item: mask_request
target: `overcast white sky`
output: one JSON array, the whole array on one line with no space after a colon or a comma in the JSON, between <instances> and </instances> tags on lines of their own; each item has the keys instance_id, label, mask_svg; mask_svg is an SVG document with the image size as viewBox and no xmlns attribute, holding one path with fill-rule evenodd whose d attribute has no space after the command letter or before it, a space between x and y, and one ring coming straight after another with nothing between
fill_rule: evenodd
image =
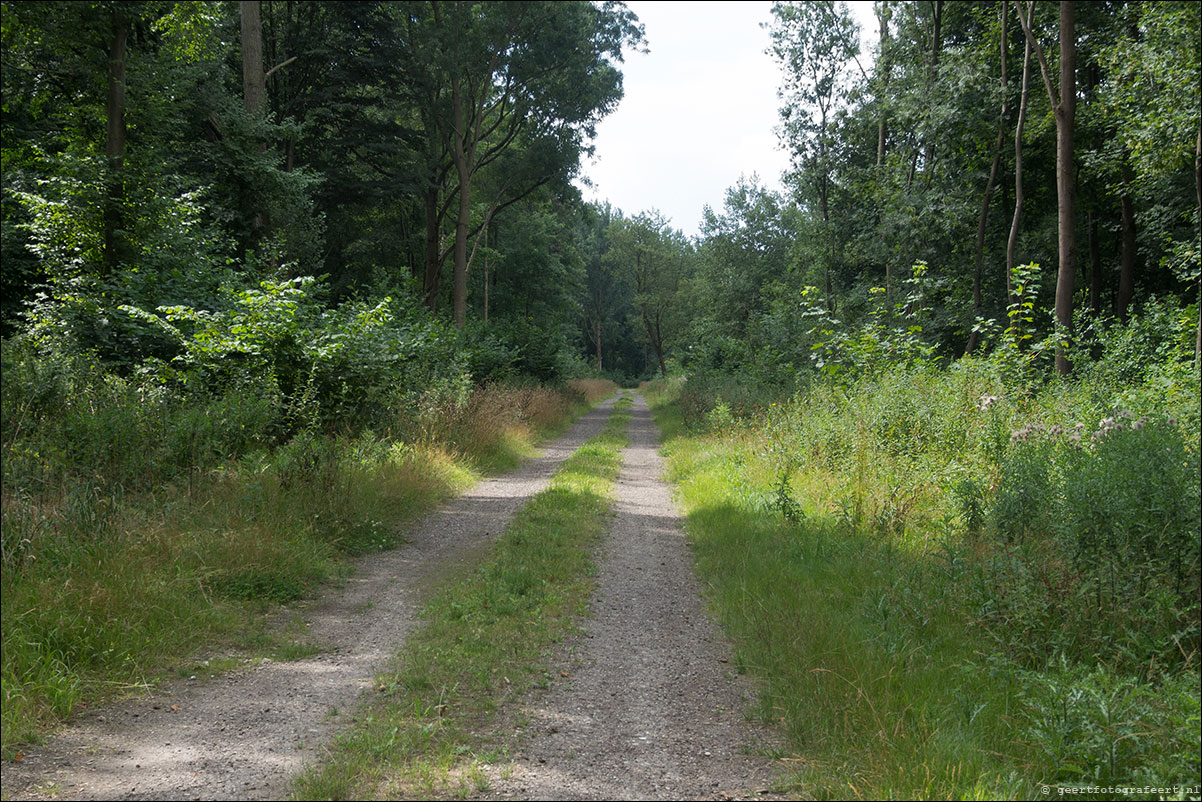
<instances>
[{"instance_id":1,"label":"overcast white sky","mask_svg":"<svg viewBox=\"0 0 1202 802\"><path fill-rule=\"evenodd\" d=\"M765 52L771 43L768 32L760 26L771 18L771 2L764 0L733 2L689 2L653 0L627 0L627 4L644 25L650 54L629 53L623 66L625 95L617 110L599 124L595 160L584 165L584 173L596 186L583 189L585 199L607 201L629 215L655 208L671 220L671 225L691 236L697 234L705 204L721 209L726 189L736 184L741 175L757 174L765 185L781 190L780 177L790 160L777 141L779 72L773 58ZM872 19L871 1L849 3L861 24Z\"/></svg>"}]
</instances>

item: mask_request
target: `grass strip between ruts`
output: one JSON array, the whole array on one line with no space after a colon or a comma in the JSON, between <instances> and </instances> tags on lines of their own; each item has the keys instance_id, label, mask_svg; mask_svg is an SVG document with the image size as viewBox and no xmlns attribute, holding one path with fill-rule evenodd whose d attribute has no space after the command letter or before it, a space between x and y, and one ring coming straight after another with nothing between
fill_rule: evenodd
<instances>
[{"instance_id":1,"label":"grass strip between ruts","mask_svg":"<svg viewBox=\"0 0 1202 802\"><path fill-rule=\"evenodd\" d=\"M584 443L559 469L546 489L527 502L487 556L469 575L439 592L423 611L424 624L409 637L393 670L376 678L377 695L337 739L324 763L303 773L292 789L296 798L344 799L402 795L432 791L479 790L486 782L472 764L498 758L497 745L477 734L505 700L550 681L553 669L547 660L553 645L575 630L575 621L587 611L594 584L591 548L605 531L627 436L630 400L619 400L603 432Z\"/></svg>"}]
</instances>

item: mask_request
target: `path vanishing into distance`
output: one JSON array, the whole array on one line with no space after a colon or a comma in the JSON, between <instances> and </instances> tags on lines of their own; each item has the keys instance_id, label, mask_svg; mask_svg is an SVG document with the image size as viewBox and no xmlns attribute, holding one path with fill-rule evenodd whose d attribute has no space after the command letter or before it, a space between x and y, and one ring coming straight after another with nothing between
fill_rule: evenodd
<instances>
[{"instance_id":1,"label":"path vanishing into distance","mask_svg":"<svg viewBox=\"0 0 1202 802\"><path fill-rule=\"evenodd\" d=\"M308 640L322 646L320 655L288 662L267 661L227 672L172 681L147 694L81 713L47 742L27 749L23 760L3 765L4 799L278 799L287 794L290 781L348 724L362 693L397 654L431 591L480 558L525 502L544 489L562 461L603 428L615 398L581 417L568 432L509 474L483 481L422 519L408 531L402 548L361 558L347 583L302 609ZM598 589L590 616L557 658L568 676L503 710L497 719L513 755L503 764L482 766L490 785L479 799L730 799L771 797L772 763L758 754L775 742L773 735L744 720L752 689L734 672L732 651L707 613L692 572L690 552L662 472L656 426L642 397L634 405L609 535L597 553Z\"/></svg>"}]
</instances>

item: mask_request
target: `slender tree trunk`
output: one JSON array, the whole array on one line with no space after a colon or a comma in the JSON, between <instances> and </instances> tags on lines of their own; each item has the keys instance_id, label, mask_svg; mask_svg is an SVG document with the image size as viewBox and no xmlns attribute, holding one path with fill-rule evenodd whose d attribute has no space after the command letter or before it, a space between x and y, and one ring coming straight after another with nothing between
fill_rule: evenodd
<instances>
[{"instance_id":1,"label":"slender tree trunk","mask_svg":"<svg viewBox=\"0 0 1202 802\"><path fill-rule=\"evenodd\" d=\"M1060 0L1060 66L1059 103L1056 108L1057 130L1057 191L1059 203L1058 227L1059 231L1059 263L1056 290L1055 315L1065 337L1071 337L1073 295L1075 275L1075 199L1074 136L1076 94L1076 50L1074 13L1075 5L1072 0ZM1056 350L1056 369L1059 374L1066 375L1072 371L1065 348L1061 345Z\"/></svg>"},{"instance_id":2,"label":"slender tree trunk","mask_svg":"<svg viewBox=\"0 0 1202 802\"><path fill-rule=\"evenodd\" d=\"M594 326L596 350L597 369L599 373L603 370L602 351L601 324L602 322L600 312L595 316Z\"/></svg>"},{"instance_id":3,"label":"slender tree trunk","mask_svg":"<svg viewBox=\"0 0 1202 802\"><path fill-rule=\"evenodd\" d=\"M467 242L471 208L470 199L471 173L465 162L457 162L459 177L459 207L456 224L454 251L453 317L455 326L461 329L466 325L467 265Z\"/></svg>"},{"instance_id":4,"label":"slender tree trunk","mask_svg":"<svg viewBox=\"0 0 1202 802\"><path fill-rule=\"evenodd\" d=\"M1013 303L1013 272L1015 265L1016 244L1021 222L1022 208L1024 200L1023 177L1023 136L1029 96L1029 84L1031 57L1031 47L1029 39L1025 44L1019 109L1015 132L1015 203L1011 226L1007 242L1005 283L1007 294L1007 303ZM1027 27L1029 27L1033 13L1033 7L1028 10ZM1015 9L1021 20L1022 10L1016 4Z\"/></svg>"},{"instance_id":5,"label":"slender tree trunk","mask_svg":"<svg viewBox=\"0 0 1202 802\"><path fill-rule=\"evenodd\" d=\"M124 249L122 240L124 191L124 153L126 137L125 112L126 103L125 92L127 49L129 24L119 8L113 15L109 52L108 93L106 104L106 194L103 221L103 268L105 273L111 272L120 261Z\"/></svg>"},{"instance_id":6,"label":"slender tree trunk","mask_svg":"<svg viewBox=\"0 0 1202 802\"><path fill-rule=\"evenodd\" d=\"M880 85L878 92L881 105L879 113L876 163L878 184L882 181L887 138L887 109L884 102L891 76L889 23L891 18L891 11L888 0L881 0L876 6L880 35L880 51L877 69ZM892 291L892 263L886 254L884 258L886 302L891 303ZM883 215L883 209L878 200L877 209L877 223L879 228Z\"/></svg>"},{"instance_id":7,"label":"slender tree trunk","mask_svg":"<svg viewBox=\"0 0 1202 802\"><path fill-rule=\"evenodd\" d=\"M942 19L944 4L943 0L933 0L933 32L928 85L932 88L938 77L938 69L941 56L942 38ZM935 144L934 139L928 136L924 151L923 167L927 183L931 181L932 165L934 160ZM928 95L932 94L928 88Z\"/></svg>"},{"instance_id":8,"label":"slender tree trunk","mask_svg":"<svg viewBox=\"0 0 1202 802\"><path fill-rule=\"evenodd\" d=\"M1136 264L1136 228L1133 201L1130 190L1130 182L1134 176L1125 155L1122 167L1123 191L1120 199L1121 209L1121 261L1118 293L1116 299L1116 315L1123 321L1127 320L1134 294L1134 276Z\"/></svg>"},{"instance_id":9,"label":"slender tree trunk","mask_svg":"<svg viewBox=\"0 0 1202 802\"><path fill-rule=\"evenodd\" d=\"M1195 180L1200 226L1202 226L1202 127L1199 127L1196 140L1195 163ZM1200 298L1199 309L1199 321L1197 325L1195 361L1196 365L1202 361L1202 298ZM1202 281L1200 281L1199 293L1202 297Z\"/></svg>"},{"instance_id":10,"label":"slender tree trunk","mask_svg":"<svg viewBox=\"0 0 1202 802\"><path fill-rule=\"evenodd\" d=\"M465 100L458 78L452 80L453 125L451 154L458 180L459 201L456 222L453 255L453 320L456 327L463 329L466 324L466 306L468 265L467 242L470 223L474 144L470 144L464 111Z\"/></svg>"},{"instance_id":11,"label":"slender tree trunk","mask_svg":"<svg viewBox=\"0 0 1202 802\"><path fill-rule=\"evenodd\" d=\"M1053 87L1049 68L1043 51L1032 33L1030 21L1022 22L1025 37L1039 60L1042 75L1051 105L1055 113L1057 132L1057 178L1059 260L1056 289L1055 314L1061 339L1056 352L1056 370L1061 376L1072 372L1063 343L1071 336L1073 287L1075 278L1075 211L1074 138L1076 83L1076 53L1074 7L1072 0L1060 0L1060 65L1059 90ZM1032 0L1027 8L1034 9Z\"/></svg>"},{"instance_id":12,"label":"slender tree trunk","mask_svg":"<svg viewBox=\"0 0 1202 802\"><path fill-rule=\"evenodd\" d=\"M1091 208L1088 213L1088 247L1090 263L1090 310L1095 317L1101 313L1101 295L1103 279L1102 263L1099 245L1098 225L1097 212Z\"/></svg>"},{"instance_id":13,"label":"slender tree trunk","mask_svg":"<svg viewBox=\"0 0 1202 802\"><path fill-rule=\"evenodd\" d=\"M662 329L658 322L653 323L651 317L644 313L644 321L649 340L655 353L658 365L662 376L666 377L666 363L663 352Z\"/></svg>"},{"instance_id":14,"label":"slender tree trunk","mask_svg":"<svg viewBox=\"0 0 1202 802\"><path fill-rule=\"evenodd\" d=\"M240 0L240 31L242 50L244 109L252 119L258 120L263 116L266 97L266 80L264 68L263 36L260 11L261 7L260 0ZM260 208L255 211L252 223L252 241L262 234L268 223L267 212ZM259 152L265 151L267 147L266 141L259 141Z\"/></svg>"},{"instance_id":15,"label":"slender tree trunk","mask_svg":"<svg viewBox=\"0 0 1202 802\"><path fill-rule=\"evenodd\" d=\"M1099 215L1100 197L1105 197L1105 193L1100 193L1096 187L1087 187L1088 194L1087 231L1087 243L1089 262L1089 309L1092 317L1096 318L1102 313L1102 294L1104 278L1099 238ZM1089 63L1086 76L1085 96L1088 102L1093 102L1099 80L1099 72L1098 63Z\"/></svg>"},{"instance_id":16,"label":"slender tree trunk","mask_svg":"<svg viewBox=\"0 0 1202 802\"><path fill-rule=\"evenodd\" d=\"M827 178L824 174L820 179L819 195L824 226L824 232L827 243L827 255L824 265L824 290L828 311L834 312L835 307L831 274L831 269L834 259L834 243L830 223L828 200L828 187Z\"/></svg>"},{"instance_id":17,"label":"slender tree trunk","mask_svg":"<svg viewBox=\"0 0 1202 802\"><path fill-rule=\"evenodd\" d=\"M877 6L877 14L879 26L880 47L879 62L877 66L878 73L881 83L879 91L879 96L882 101L886 94L890 80L891 69L889 48L890 44L889 24L891 16L888 0L881 0ZM876 163L877 168L882 167L884 161L887 135L887 112L882 102L878 124L877 156Z\"/></svg>"},{"instance_id":18,"label":"slender tree trunk","mask_svg":"<svg viewBox=\"0 0 1202 802\"><path fill-rule=\"evenodd\" d=\"M244 100L244 107L247 114L254 116L260 113L266 96L263 50L263 40L259 0L241 0L239 4L240 10Z\"/></svg>"},{"instance_id":19,"label":"slender tree trunk","mask_svg":"<svg viewBox=\"0 0 1202 802\"><path fill-rule=\"evenodd\" d=\"M978 227L974 265L973 294L974 315L979 316L982 306L982 282L984 249L990 203L1000 164L1002 147L1004 142L1007 111L1007 72L1006 1L1000 3L1000 21L1001 25L1000 44L1001 86L1002 99L994 148L994 153L990 172L983 197ZM974 328L970 335L965 354L971 354L976 349L980 333Z\"/></svg>"},{"instance_id":20,"label":"slender tree trunk","mask_svg":"<svg viewBox=\"0 0 1202 802\"><path fill-rule=\"evenodd\" d=\"M427 188L425 197L426 215L426 253L423 285L425 306L432 312L437 312L440 285L441 265L441 242L438 205L439 195L437 188L433 186Z\"/></svg>"}]
</instances>

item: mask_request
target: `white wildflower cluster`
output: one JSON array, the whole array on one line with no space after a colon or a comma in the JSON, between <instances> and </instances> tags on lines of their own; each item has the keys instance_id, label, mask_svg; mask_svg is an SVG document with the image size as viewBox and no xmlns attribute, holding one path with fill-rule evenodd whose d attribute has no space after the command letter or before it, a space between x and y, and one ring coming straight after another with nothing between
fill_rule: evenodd
<instances>
[{"instance_id":1,"label":"white wildflower cluster","mask_svg":"<svg viewBox=\"0 0 1202 802\"><path fill-rule=\"evenodd\" d=\"M986 411L999 400L999 397L994 395L982 395L976 405L975 403L976 408L982 411Z\"/></svg>"},{"instance_id":2,"label":"white wildflower cluster","mask_svg":"<svg viewBox=\"0 0 1202 802\"><path fill-rule=\"evenodd\" d=\"M1128 411L1120 411L1116 416L1103 418L1099 424L1099 429L1092 434L1092 440L1098 441L1112 432L1122 430L1125 426L1135 430L1142 430L1149 420L1146 416L1142 416L1137 419L1134 414Z\"/></svg>"},{"instance_id":3,"label":"white wildflower cluster","mask_svg":"<svg viewBox=\"0 0 1202 802\"><path fill-rule=\"evenodd\" d=\"M1011 442L1025 441L1031 439L1035 434L1047 431L1047 427L1039 423L1030 423L1013 432L1010 438Z\"/></svg>"},{"instance_id":4,"label":"white wildflower cluster","mask_svg":"<svg viewBox=\"0 0 1202 802\"><path fill-rule=\"evenodd\" d=\"M1039 433L1046 433L1051 436L1065 436L1070 443L1081 444L1086 427L1084 423L1078 422L1069 429L1059 425L1045 426L1039 423L1030 423L1013 432L1011 436L1011 442L1027 441ZM1098 429L1090 434L1090 440L1098 442L1113 432L1128 428L1138 431L1144 428L1149 420L1146 416L1136 417L1132 412L1122 411L1113 416L1105 417L1099 422ZM1169 424L1174 426L1175 420L1169 419Z\"/></svg>"}]
</instances>

